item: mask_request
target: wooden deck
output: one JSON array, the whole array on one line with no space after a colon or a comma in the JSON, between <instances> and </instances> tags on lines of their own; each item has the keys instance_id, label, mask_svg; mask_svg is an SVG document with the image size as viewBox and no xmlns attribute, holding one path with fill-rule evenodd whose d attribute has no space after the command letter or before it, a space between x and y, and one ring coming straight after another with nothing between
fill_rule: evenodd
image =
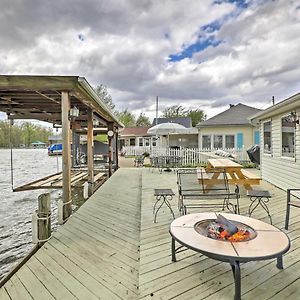
<instances>
[{"instance_id":1,"label":"wooden deck","mask_svg":"<svg viewBox=\"0 0 300 300\"><path fill-rule=\"evenodd\" d=\"M13 189L14 192L18 192L23 191L41 189L61 189L63 186L63 176L62 172L59 172L34 181L18 187ZM88 172L86 171L76 170L72 170L71 173L71 179L70 179L72 188L73 187L78 186L82 181L87 179L88 177ZM96 172L94 178L94 182L96 185L98 180L103 180L106 175L106 173L100 172Z\"/></svg>"},{"instance_id":2,"label":"wooden deck","mask_svg":"<svg viewBox=\"0 0 300 300\"><path fill-rule=\"evenodd\" d=\"M0 299L149 299L233 299L234 289L232 273L229 264L213 260L190 250L184 251L177 255L177 263L171 263L169 225L172 220L171 215L167 209L163 209L158 213L156 225L153 221L153 188L172 188L177 194L176 177L173 172L160 174L156 171L152 172L147 169L131 169L118 170L73 216L69 221L56 232L51 240L46 244L0 289ZM291 249L284 257L284 270L277 270L275 260L245 263L241 266L242 280L242 299L298 299L300 292L300 247L300 210L292 209L290 228L288 232L291 242ZM285 211L286 193L262 181L262 188L268 189L272 196L269 206L272 216L274 225L283 228ZM249 203L244 190L241 202L241 213L246 214ZM252 216L269 222L265 212L258 209ZM177 217L177 196L172 203Z\"/></svg>"}]
</instances>

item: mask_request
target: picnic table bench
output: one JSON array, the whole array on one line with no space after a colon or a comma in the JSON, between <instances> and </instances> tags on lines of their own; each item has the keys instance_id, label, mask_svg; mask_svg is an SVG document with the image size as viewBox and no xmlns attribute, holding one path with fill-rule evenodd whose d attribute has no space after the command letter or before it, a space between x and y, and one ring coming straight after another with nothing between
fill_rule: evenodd
<instances>
[{"instance_id":1,"label":"picnic table bench","mask_svg":"<svg viewBox=\"0 0 300 300\"><path fill-rule=\"evenodd\" d=\"M215 172L215 175L211 178L200 178L199 173L198 174L198 178L199 182L204 180L204 183L207 184L207 189L214 185L219 183L220 181L219 175L225 171L227 175L228 183L231 184L243 185L247 190L252 190L252 185L259 185L261 180L260 176L257 175L247 170L243 169L241 165L228 159L208 159L208 163L207 170L215 170L215 171L219 170L221 172Z\"/></svg>"}]
</instances>

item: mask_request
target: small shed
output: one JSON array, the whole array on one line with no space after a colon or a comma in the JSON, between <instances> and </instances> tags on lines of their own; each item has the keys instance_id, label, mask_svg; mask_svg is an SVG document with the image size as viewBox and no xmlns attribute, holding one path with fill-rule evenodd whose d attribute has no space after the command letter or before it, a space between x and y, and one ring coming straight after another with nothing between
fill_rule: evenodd
<instances>
[{"instance_id":1,"label":"small shed","mask_svg":"<svg viewBox=\"0 0 300 300\"><path fill-rule=\"evenodd\" d=\"M265 110L254 115L250 118L252 125L259 126L261 138L260 149L262 179L266 180L280 188L285 190L289 188L300 188L300 141L299 124L300 102L300 92L272 106Z\"/></svg>"}]
</instances>

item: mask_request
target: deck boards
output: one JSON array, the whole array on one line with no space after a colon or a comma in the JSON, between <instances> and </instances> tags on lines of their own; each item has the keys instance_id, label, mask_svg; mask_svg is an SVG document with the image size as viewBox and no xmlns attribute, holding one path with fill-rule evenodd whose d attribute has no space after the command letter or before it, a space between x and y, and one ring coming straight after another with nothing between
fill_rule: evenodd
<instances>
[{"instance_id":1,"label":"deck boards","mask_svg":"<svg viewBox=\"0 0 300 300\"><path fill-rule=\"evenodd\" d=\"M58 172L60 173L53 174L26 184L13 189L14 192L41 189L60 189L62 188L63 180L63 176L62 172ZM72 170L71 173L71 186L73 187L77 185L77 184L88 177L88 175L87 171ZM102 180L106 177L106 173L100 172L95 175L94 179L94 183L97 185L99 181L102 182Z\"/></svg>"},{"instance_id":2,"label":"deck boards","mask_svg":"<svg viewBox=\"0 0 300 300\"><path fill-rule=\"evenodd\" d=\"M157 223L153 223L154 188L172 188L177 195L176 177L173 172L161 174L140 168L141 169L120 169L79 209L65 225L59 228L50 241L43 246L0 290L0 299L154 299L175 299L179 300L202 299L233 299L234 287L232 272L229 264L210 259L191 250L185 250L178 254L176 263L171 262L170 235L168 231L172 216L167 208L163 207L157 216ZM291 249L284 257L284 270L277 270L275 260L245 263L241 265L242 285L242 299L297 299L300 291L300 211L292 208L288 234L291 240ZM260 188L269 190L272 196L269 206L274 225L283 230L286 205L286 193L263 181ZM250 200L246 196L246 192L242 187L241 214L247 215ZM268 217L263 209L257 209L252 216L267 222ZM179 216L176 197L171 201L176 217ZM191 209L190 212L202 211L205 209Z\"/></svg>"}]
</instances>

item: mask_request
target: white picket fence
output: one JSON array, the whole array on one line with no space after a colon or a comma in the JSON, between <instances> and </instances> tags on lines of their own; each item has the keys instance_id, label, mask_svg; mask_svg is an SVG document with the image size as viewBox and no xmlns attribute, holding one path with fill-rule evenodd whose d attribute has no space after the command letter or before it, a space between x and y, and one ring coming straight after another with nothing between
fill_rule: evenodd
<instances>
[{"instance_id":1,"label":"white picket fence","mask_svg":"<svg viewBox=\"0 0 300 300\"><path fill-rule=\"evenodd\" d=\"M181 158L182 165L197 165L207 163L207 159L212 158L226 158L225 154L229 153L234 160L238 162L250 162L250 161L245 149L222 149L222 151L219 149L210 149L188 148L173 149L167 148L151 147L144 147L133 146L129 147L122 147L121 153L126 156L138 156L148 152L151 157L160 156L176 156Z\"/></svg>"}]
</instances>

